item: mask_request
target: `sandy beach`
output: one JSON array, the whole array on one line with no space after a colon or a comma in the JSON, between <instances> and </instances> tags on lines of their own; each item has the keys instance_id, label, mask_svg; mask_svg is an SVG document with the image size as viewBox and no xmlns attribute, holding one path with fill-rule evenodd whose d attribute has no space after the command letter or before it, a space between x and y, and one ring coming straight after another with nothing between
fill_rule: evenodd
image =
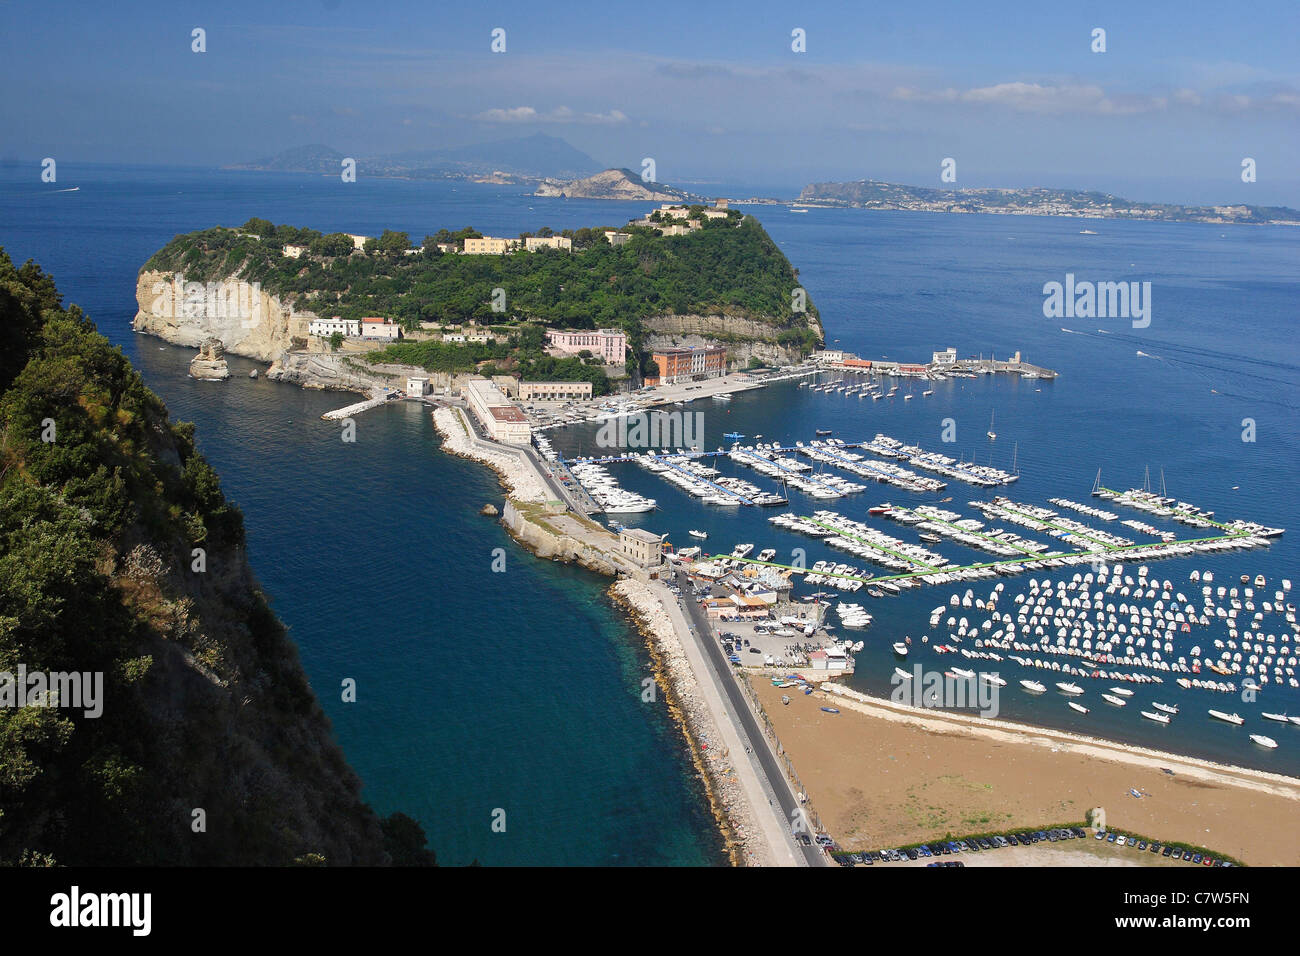
<instances>
[{"instance_id":1,"label":"sandy beach","mask_svg":"<svg viewBox=\"0 0 1300 956\"><path fill-rule=\"evenodd\" d=\"M1203 846L1251 865L1300 865L1300 841L1292 825L1300 804L1300 781L1288 777L1210 763L1074 735L934 711L916 711L829 684L813 695L793 694L789 706L781 705L782 691L757 678L752 685L824 824L844 849L877 849L944 837L1084 821L1089 808L1104 807L1107 826L1160 840ZM824 713L821 706L837 707L840 714ZM1145 795L1135 799L1130 787Z\"/></svg>"}]
</instances>

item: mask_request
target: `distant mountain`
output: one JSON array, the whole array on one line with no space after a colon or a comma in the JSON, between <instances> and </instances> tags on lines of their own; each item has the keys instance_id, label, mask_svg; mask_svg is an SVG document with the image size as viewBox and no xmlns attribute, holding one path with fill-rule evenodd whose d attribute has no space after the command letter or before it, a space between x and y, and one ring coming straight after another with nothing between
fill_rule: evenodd
<instances>
[{"instance_id":1,"label":"distant mountain","mask_svg":"<svg viewBox=\"0 0 1300 956\"><path fill-rule=\"evenodd\" d=\"M567 181L547 179L540 184L534 195L552 197L564 196L574 198L672 202L688 200L696 197L680 189L655 183L648 185L644 183L639 175L628 169L607 169L590 177Z\"/></svg>"},{"instance_id":2,"label":"distant mountain","mask_svg":"<svg viewBox=\"0 0 1300 956\"><path fill-rule=\"evenodd\" d=\"M851 182L813 183L800 192L799 202L857 207L866 209L1049 216L1110 219L1133 219L1153 221L1191 221L1223 224L1238 223L1300 224L1300 211L1289 208L1239 205L1193 206L1133 202L1107 193L1034 187L1019 189L989 188L951 190L901 185L869 180Z\"/></svg>"},{"instance_id":3,"label":"distant mountain","mask_svg":"<svg viewBox=\"0 0 1300 956\"><path fill-rule=\"evenodd\" d=\"M428 179L491 177L497 173L496 182L509 177L526 180L579 177L591 174L601 168L601 164L561 138L540 134L466 146L421 150L378 156L356 156L359 175L393 178ZM344 154L327 146L316 144L297 147L268 158L228 167L232 169L339 174Z\"/></svg>"}]
</instances>

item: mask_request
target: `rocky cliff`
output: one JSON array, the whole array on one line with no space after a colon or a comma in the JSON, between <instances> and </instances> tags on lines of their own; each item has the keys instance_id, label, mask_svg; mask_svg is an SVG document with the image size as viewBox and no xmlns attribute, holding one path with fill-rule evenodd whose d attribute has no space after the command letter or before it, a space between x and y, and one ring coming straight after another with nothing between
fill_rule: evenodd
<instances>
[{"instance_id":1,"label":"rocky cliff","mask_svg":"<svg viewBox=\"0 0 1300 956\"><path fill-rule=\"evenodd\" d=\"M209 336L218 339L228 353L271 362L293 346L295 338L305 344L310 321L317 316L310 312L295 312L291 304L283 303L279 296L266 293L259 284L231 278L208 282L188 282L183 274L142 270L138 278L136 297L139 308L132 325L135 331L156 335L175 344L199 348Z\"/></svg>"},{"instance_id":2,"label":"rocky cliff","mask_svg":"<svg viewBox=\"0 0 1300 956\"><path fill-rule=\"evenodd\" d=\"M569 181L550 179L543 180L533 195L547 197L559 197L640 201L672 202L690 197L681 190L652 183L648 185L637 175L627 169L607 169L593 176Z\"/></svg>"},{"instance_id":3,"label":"rocky cliff","mask_svg":"<svg viewBox=\"0 0 1300 956\"><path fill-rule=\"evenodd\" d=\"M782 330L769 324L737 315L719 314L715 315L656 315L643 320L644 344L649 349L676 346L699 346L718 343L727 347L729 359L745 364L752 356L765 362L782 364L798 362L804 354L798 341L782 340ZM808 318L809 329L820 345L824 340L824 333L816 315L809 313Z\"/></svg>"}]
</instances>

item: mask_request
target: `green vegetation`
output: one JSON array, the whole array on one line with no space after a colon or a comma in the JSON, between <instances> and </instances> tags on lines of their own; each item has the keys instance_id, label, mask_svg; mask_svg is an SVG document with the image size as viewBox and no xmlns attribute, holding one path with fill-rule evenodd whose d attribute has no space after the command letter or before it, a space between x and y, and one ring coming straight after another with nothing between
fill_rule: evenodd
<instances>
[{"instance_id":1,"label":"green vegetation","mask_svg":"<svg viewBox=\"0 0 1300 956\"><path fill-rule=\"evenodd\" d=\"M64 308L53 281L31 262L17 269L0 249L0 671L102 673L101 716L87 716L82 707L0 706L0 864L111 865L385 863L396 846L406 861L429 861L415 852L416 833L402 820L380 822L359 797L360 785L335 743L286 633L255 584L244 557L243 515L223 496L218 475L196 450L194 426L170 421L163 404L77 307Z\"/></svg>"},{"instance_id":2,"label":"green vegetation","mask_svg":"<svg viewBox=\"0 0 1300 956\"><path fill-rule=\"evenodd\" d=\"M573 241L573 251L543 250L490 256L439 253L437 243L457 243L480 234L468 227L453 233L443 229L413 247L407 234L389 231L367 241L363 252L353 251L340 236L252 219L239 229L219 227L176 237L144 264L147 271L183 272L189 281L207 281L237 276L294 303L296 309L354 319L375 315L396 319L411 331L423 320L454 324L468 321L517 329L521 324L573 328L622 327L639 357L644 319L662 315L725 315L753 320L772 329L765 339L807 352L821 340L815 312L793 313L791 292L800 284L795 270L756 219L731 211L727 218L705 219L701 228L685 236L664 237L648 227L624 227L631 239L622 246L610 246L599 227L562 231ZM421 349L419 363L436 370L465 370L477 362L505 358L491 351L454 347ZM308 250L298 259L282 255L284 244L305 245ZM493 311L495 289L504 290L506 312ZM522 358L539 363L542 353L524 348Z\"/></svg>"}]
</instances>

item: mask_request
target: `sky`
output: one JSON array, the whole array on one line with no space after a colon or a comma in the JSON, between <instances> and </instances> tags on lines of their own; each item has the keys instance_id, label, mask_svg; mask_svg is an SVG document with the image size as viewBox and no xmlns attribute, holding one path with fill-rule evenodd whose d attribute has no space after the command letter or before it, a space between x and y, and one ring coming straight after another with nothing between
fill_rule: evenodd
<instances>
[{"instance_id":1,"label":"sky","mask_svg":"<svg viewBox=\"0 0 1300 956\"><path fill-rule=\"evenodd\" d=\"M1133 3L973 2L878 3L718 2L590 3L302 2L59 3L0 0L0 160L215 166L256 160L298 145L320 143L356 157L470 144L542 132L563 138L604 165L638 169L651 156L660 182L752 184L796 190L807 182L866 178L939 187L942 160L954 158L958 186L1039 186L1106 190L1140 200L1300 205L1300 2ZM1256 182L1241 182L1244 158L1255 159ZM206 52L192 51L195 28L205 31ZM493 30L504 30L505 52L492 52ZM1105 30L1105 52L1092 51L1097 28ZM794 51L794 30L804 31L804 51Z\"/></svg>"}]
</instances>

